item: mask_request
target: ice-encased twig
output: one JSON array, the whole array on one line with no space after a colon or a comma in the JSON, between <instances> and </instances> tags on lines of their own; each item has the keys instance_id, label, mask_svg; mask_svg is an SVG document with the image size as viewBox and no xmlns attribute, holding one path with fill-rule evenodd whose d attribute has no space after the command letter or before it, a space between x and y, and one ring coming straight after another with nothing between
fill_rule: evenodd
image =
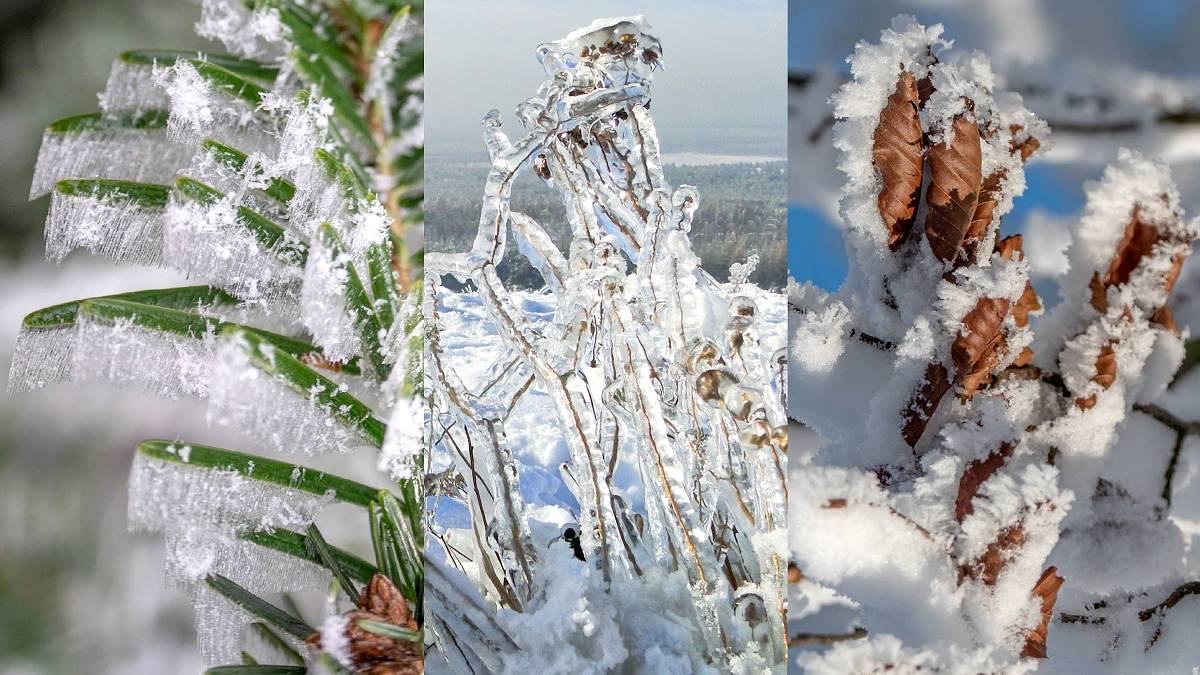
<instances>
[{"instance_id":1,"label":"ice-encased twig","mask_svg":"<svg viewBox=\"0 0 1200 675\"><path fill-rule=\"evenodd\" d=\"M469 253L430 257L426 270L472 281L504 350L476 387L455 374L454 356L436 340L430 340L434 418L444 426L439 448L452 458L468 488L465 495L480 556L468 562L448 551L450 559L475 566L472 575L503 603L506 585L521 586L523 579L495 579L497 571L516 571L518 536L486 539L479 535L522 522L512 507L522 497L513 485L490 483L485 500L470 484L493 470L485 428L508 417L519 398L535 391L547 401L570 459L560 467L564 485L579 503L577 553L607 581L633 587L647 576L677 574L692 583L686 630L707 642L706 657L713 664L782 663L787 651L783 633L783 550L778 535L758 549L737 530L781 533L786 443L781 403L761 400L780 389L764 350L758 348L754 304L735 296L740 289L717 284L701 267L686 236L700 199L697 190L684 185L672 193L663 175L654 126L645 107L662 48L639 19L601 21L537 51L549 78L516 112L527 132L511 141L494 110L483 118L484 140L491 160L476 237ZM560 194L572 237L567 256L555 248L535 221L512 211L509 203L516 175L531 167ZM512 226L518 251L527 257L556 295L553 322L536 321L501 280L496 270L507 250L507 228ZM631 462L640 475L639 505L632 508L616 485L616 472ZM733 585L758 588L754 601L780 615L748 626L747 595L733 592ZM439 295L435 288L425 304L432 336L439 335ZM716 561L725 554L738 557L732 583ZM536 596L525 612L535 614L561 599ZM554 582L535 574L534 587L554 596Z\"/></svg>"}]
</instances>

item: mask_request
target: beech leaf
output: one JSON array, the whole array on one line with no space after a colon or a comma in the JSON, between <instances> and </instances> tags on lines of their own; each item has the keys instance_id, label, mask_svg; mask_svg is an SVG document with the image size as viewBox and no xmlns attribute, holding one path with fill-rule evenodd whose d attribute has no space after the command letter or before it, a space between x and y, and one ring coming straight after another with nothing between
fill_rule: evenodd
<instances>
[{"instance_id":1,"label":"beech leaf","mask_svg":"<svg viewBox=\"0 0 1200 675\"><path fill-rule=\"evenodd\" d=\"M891 250L896 251L907 237L911 229L917 206L922 178L924 155L923 135L917 107L918 91L916 79L911 72L902 72L894 92L880 114L880 119L874 135L873 162L880 172L883 184L878 197L879 212L888 231L888 243Z\"/></svg>"},{"instance_id":2,"label":"beech leaf","mask_svg":"<svg viewBox=\"0 0 1200 675\"><path fill-rule=\"evenodd\" d=\"M931 179L926 195L928 212L925 223L925 233L934 254L939 260L948 261L956 257L973 218L983 182L981 163L982 159L978 125L962 114L955 118L947 134L952 142L933 144L928 153L931 171Z\"/></svg>"}]
</instances>

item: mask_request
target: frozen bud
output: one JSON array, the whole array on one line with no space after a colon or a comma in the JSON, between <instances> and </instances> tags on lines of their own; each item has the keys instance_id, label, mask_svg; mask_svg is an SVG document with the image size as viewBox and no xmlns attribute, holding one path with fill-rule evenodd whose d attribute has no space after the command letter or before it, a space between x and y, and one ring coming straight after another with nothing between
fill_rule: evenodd
<instances>
[{"instance_id":1,"label":"frozen bud","mask_svg":"<svg viewBox=\"0 0 1200 675\"><path fill-rule=\"evenodd\" d=\"M698 337L691 340L686 367L691 374L698 374L719 365L721 352L716 342L704 337Z\"/></svg>"},{"instance_id":2,"label":"frozen bud","mask_svg":"<svg viewBox=\"0 0 1200 675\"><path fill-rule=\"evenodd\" d=\"M763 410L763 397L760 390L737 384L735 384L726 388L723 397L725 405L735 419L743 421L750 419L756 411Z\"/></svg>"},{"instance_id":3,"label":"frozen bud","mask_svg":"<svg viewBox=\"0 0 1200 675\"><path fill-rule=\"evenodd\" d=\"M722 401L726 390L737 383L736 377L728 370L721 368L713 368L702 373L697 377L695 387L696 393L705 401L714 406L718 405L718 402Z\"/></svg>"},{"instance_id":4,"label":"frozen bud","mask_svg":"<svg viewBox=\"0 0 1200 675\"><path fill-rule=\"evenodd\" d=\"M695 187L688 185L681 185L676 189L672 195L672 206L677 210L690 218L698 206L699 200L699 194Z\"/></svg>"},{"instance_id":5,"label":"frozen bud","mask_svg":"<svg viewBox=\"0 0 1200 675\"><path fill-rule=\"evenodd\" d=\"M648 196L646 201L648 208L648 222L659 227L665 226L666 222L666 215L671 211L671 199L669 194L662 188L655 188Z\"/></svg>"},{"instance_id":6,"label":"frozen bud","mask_svg":"<svg viewBox=\"0 0 1200 675\"><path fill-rule=\"evenodd\" d=\"M535 98L531 98L519 104L515 110L516 115L526 129L531 129L536 127L538 119L542 116L545 111L545 106L544 101ZM544 164L545 160L544 155L540 155L539 158ZM546 178L548 181L548 170Z\"/></svg>"},{"instance_id":7,"label":"frozen bud","mask_svg":"<svg viewBox=\"0 0 1200 675\"><path fill-rule=\"evenodd\" d=\"M788 442L789 438L788 427L785 423L776 427L771 430L771 443L785 453L788 449Z\"/></svg>"},{"instance_id":8,"label":"frozen bud","mask_svg":"<svg viewBox=\"0 0 1200 675\"><path fill-rule=\"evenodd\" d=\"M552 178L545 154L539 154L535 159L533 164L535 173L550 185Z\"/></svg>"},{"instance_id":9,"label":"frozen bud","mask_svg":"<svg viewBox=\"0 0 1200 675\"><path fill-rule=\"evenodd\" d=\"M602 400L607 408L611 409L624 410L628 409L628 402L624 387L624 379L617 378L606 386L602 392Z\"/></svg>"},{"instance_id":10,"label":"frozen bud","mask_svg":"<svg viewBox=\"0 0 1200 675\"><path fill-rule=\"evenodd\" d=\"M750 320L756 317L758 312L756 303L751 297L740 295L731 299L730 304L730 318L743 318Z\"/></svg>"},{"instance_id":11,"label":"frozen bud","mask_svg":"<svg viewBox=\"0 0 1200 675\"><path fill-rule=\"evenodd\" d=\"M755 420L743 428L739 434L739 439L742 444L749 447L760 448L766 447L771 444L772 438L772 429L764 420Z\"/></svg>"}]
</instances>

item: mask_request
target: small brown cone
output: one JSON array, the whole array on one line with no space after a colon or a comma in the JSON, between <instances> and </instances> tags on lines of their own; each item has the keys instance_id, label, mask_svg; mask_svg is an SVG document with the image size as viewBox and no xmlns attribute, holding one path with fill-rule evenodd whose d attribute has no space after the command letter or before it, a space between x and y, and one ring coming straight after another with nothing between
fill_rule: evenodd
<instances>
[{"instance_id":1,"label":"small brown cone","mask_svg":"<svg viewBox=\"0 0 1200 675\"><path fill-rule=\"evenodd\" d=\"M345 633L348 645L347 650L355 675L421 675L423 668L422 645L373 633L358 625L360 620L369 620L393 625L415 631L419 629L408 602L386 576L377 573L370 579L359 600L359 610L347 612ZM322 649L320 633L315 633L306 640L310 646L316 649Z\"/></svg>"}]
</instances>

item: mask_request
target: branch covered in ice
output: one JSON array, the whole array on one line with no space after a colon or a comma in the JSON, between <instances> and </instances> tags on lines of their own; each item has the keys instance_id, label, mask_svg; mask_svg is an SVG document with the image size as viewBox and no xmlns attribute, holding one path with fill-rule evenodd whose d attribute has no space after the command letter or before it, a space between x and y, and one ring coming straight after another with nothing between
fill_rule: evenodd
<instances>
[{"instance_id":1,"label":"branch covered in ice","mask_svg":"<svg viewBox=\"0 0 1200 675\"><path fill-rule=\"evenodd\" d=\"M754 258L734 270L730 284L719 284L701 268L688 236L701 195L693 186L671 187L662 168L657 134L647 106L664 49L641 17L600 20L536 50L548 78L516 112L524 131L510 139L496 110L483 118L484 141L491 160L476 239L469 252L430 257L429 268L439 279L426 300L435 449L428 465L445 509L465 509L470 525L434 514L436 551L492 600L517 614L500 616L519 650L505 661L511 669L547 668L551 663L681 672L707 667L751 673L778 667L787 654L783 631L784 522L786 433L776 323L782 299L746 282ZM515 178L529 168L560 194L572 236L566 250L559 249L539 223L509 206ZM507 289L497 268L514 247L542 275L547 291L530 295ZM485 362L454 336L458 331L482 332L488 346ZM469 281L473 289L459 295L439 285L443 275ZM531 413L556 440L530 438ZM454 643L438 642L439 657L460 664Z\"/></svg>"}]
</instances>

